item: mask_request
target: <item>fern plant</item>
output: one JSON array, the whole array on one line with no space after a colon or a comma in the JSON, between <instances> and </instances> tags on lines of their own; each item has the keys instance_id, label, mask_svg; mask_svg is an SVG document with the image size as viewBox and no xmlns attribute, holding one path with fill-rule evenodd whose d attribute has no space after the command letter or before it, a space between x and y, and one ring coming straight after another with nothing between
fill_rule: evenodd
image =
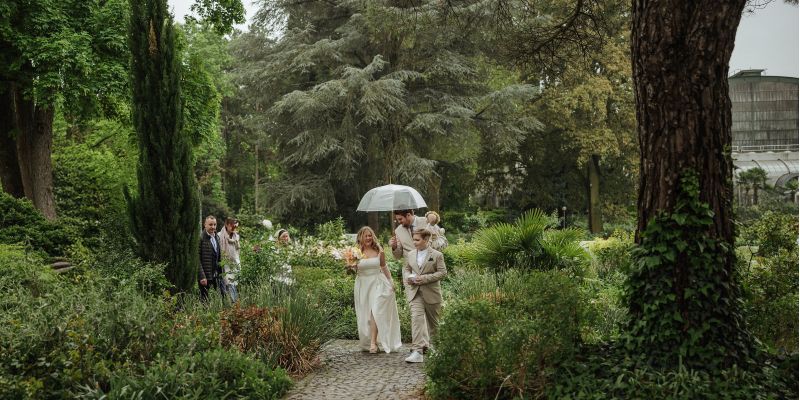
<instances>
[{"instance_id":1,"label":"fern plant","mask_svg":"<svg viewBox=\"0 0 800 400\"><path fill-rule=\"evenodd\" d=\"M572 228L561 230L554 229L557 225L557 218L535 208L526 212L512 224L503 223L494 225L479 231L474 235L473 240L465 254L468 260L476 265L498 272L513 268L521 270L569 270L575 274L580 274L588 261L588 255L578 243L582 235L580 230Z\"/></svg>"}]
</instances>

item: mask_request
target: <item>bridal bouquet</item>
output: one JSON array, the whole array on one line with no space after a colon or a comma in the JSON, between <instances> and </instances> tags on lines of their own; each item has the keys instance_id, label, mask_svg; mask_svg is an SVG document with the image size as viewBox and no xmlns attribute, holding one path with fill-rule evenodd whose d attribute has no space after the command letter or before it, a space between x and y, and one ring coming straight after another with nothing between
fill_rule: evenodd
<instances>
[{"instance_id":1,"label":"bridal bouquet","mask_svg":"<svg viewBox=\"0 0 800 400\"><path fill-rule=\"evenodd\" d=\"M342 254L348 268L352 269L350 266L357 263L364 256L359 247L354 246L345 248Z\"/></svg>"}]
</instances>

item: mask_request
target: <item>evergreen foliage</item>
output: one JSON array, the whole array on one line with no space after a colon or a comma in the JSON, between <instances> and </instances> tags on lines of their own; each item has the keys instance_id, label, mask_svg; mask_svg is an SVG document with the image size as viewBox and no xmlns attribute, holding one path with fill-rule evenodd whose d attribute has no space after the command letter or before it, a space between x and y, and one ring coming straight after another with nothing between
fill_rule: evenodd
<instances>
[{"instance_id":1,"label":"evergreen foliage","mask_svg":"<svg viewBox=\"0 0 800 400\"><path fill-rule=\"evenodd\" d=\"M196 277L198 265L197 249L199 237L199 207L197 194L198 188L192 170L193 162L189 138L182 131L182 107L180 95L180 58L175 45L175 31L164 0L138 1L131 0L130 46L132 51L133 117L139 143L139 162L137 166L138 193L128 196L132 230L137 241L140 256L146 260L167 264L166 276L178 292L189 290Z\"/></svg>"},{"instance_id":2,"label":"evergreen foliage","mask_svg":"<svg viewBox=\"0 0 800 400\"><path fill-rule=\"evenodd\" d=\"M605 25L608 37L594 46L588 46L580 55L566 54L558 57L558 62L544 63L533 63L526 54L517 54L518 60L524 63L526 82L539 83L542 87L541 95L526 109L542 121L544 129L528 133L517 147L502 151L490 141L482 148L477 183L483 193L499 193L502 199L498 203L512 208L527 209L533 207L550 210L567 206L568 210L584 210L587 203L586 177L588 160L594 155L598 155L601 180L600 187L604 218L625 218L624 207L632 213L639 159L635 131L634 101L632 87L628 17L615 0L602 4L607 8L598 20ZM511 37L526 33L505 31L506 47L528 46L529 42L514 42ZM574 50L569 43L557 49L568 53ZM569 41L568 36L555 39Z\"/></svg>"},{"instance_id":3,"label":"evergreen foliage","mask_svg":"<svg viewBox=\"0 0 800 400\"><path fill-rule=\"evenodd\" d=\"M269 134L269 141L277 153L280 177L270 182L269 199L271 211L282 216L298 213L350 215L361 194L372 187L391 182L415 186L428 198L435 198L441 185L439 167L441 163L474 163L479 142L487 140L513 147L525 133L540 127L536 118L523 113L522 105L538 92L534 86L514 83L495 88L489 85L490 69L483 60L474 36L441 23L444 9L435 1L425 1L418 5L344 1L299 3L280 0L264 7L257 17L257 30L250 35L261 35L262 48L242 55L256 56L238 70L241 85L253 93L248 100L261 125ZM285 20L283 36L273 46L268 39L266 29Z\"/></svg>"},{"instance_id":4,"label":"evergreen foliage","mask_svg":"<svg viewBox=\"0 0 800 400\"><path fill-rule=\"evenodd\" d=\"M221 136L220 107L223 95L232 91L228 77L221 71L232 62L226 50L226 42L217 32L207 25L190 22L182 26L177 26L177 45L182 58L181 95L183 110L182 132L190 138L194 157L194 173L200 187L202 215L226 216L231 214L227 207L222 185L222 169L220 163L225 154L225 147Z\"/></svg>"},{"instance_id":5,"label":"evergreen foliage","mask_svg":"<svg viewBox=\"0 0 800 400\"><path fill-rule=\"evenodd\" d=\"M59 223L59 221L47 221L28 199L17 199L7 193L0 191L0 224L3 228L3 234L0 238L0 244L19 244L27 246L40 254L44 253L50 256L63 256L76 237L76 230L68 225Z\"/></svg>"},{"instance_id":6,"label":"evergreen foliage","mask_svg":"<svg viewBox=\"0 0 800 400\"><path fill-rule=\"evenodd\" d=\"M753 347L751 338L745 327L741 310L742 304L736 271L725 270L726 258L735 256L725 241L708 236L708 231L712 225L714 214L706 203L699 200L699 185L697 176L691 173L684 173L679 186L680 195L672 212L663 212L651 221L641 236L641 243L633 252L634 263L626 285L626 296L631 317L627 345L632 354L641 354L652 365L669 367L681 364L691 368L717 369L748 361Z\"/></svg>"}]
</instances>

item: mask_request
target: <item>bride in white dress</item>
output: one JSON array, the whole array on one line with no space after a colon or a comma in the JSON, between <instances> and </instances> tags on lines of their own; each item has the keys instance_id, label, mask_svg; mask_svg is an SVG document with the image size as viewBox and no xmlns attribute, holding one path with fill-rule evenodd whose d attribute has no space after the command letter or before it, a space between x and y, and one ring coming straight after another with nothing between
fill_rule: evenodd
<instances>
[{"instance_id":1,"label":"bride in white dress","mask_svg":"<svg viewBox=\"0 0 800 400\"><path fill-rule=\"evenodd\" d=\"M366 226L359 230L357 237L357 244L362 251L363 257L356 265L350 265L358 271L354 289L354 298L360 346L364 351L369 350L370 353L378 353L378 344L382 350L387 353L399 351L401 347L401 338L400 325L395 294L395 286L385 262L385 256L381 247L375 240L376 236L370 227Z\"/></svg>"}]
</instances>

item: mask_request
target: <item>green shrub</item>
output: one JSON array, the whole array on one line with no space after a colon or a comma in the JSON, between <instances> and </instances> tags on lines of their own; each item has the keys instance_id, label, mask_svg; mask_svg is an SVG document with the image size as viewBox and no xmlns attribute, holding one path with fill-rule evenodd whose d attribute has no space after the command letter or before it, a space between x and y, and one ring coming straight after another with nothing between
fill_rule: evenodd
<instances>
[{"instance_id":1,"label":"green shrub","mask_svg":"<svg viewBox=\"0 0 800 400\"><path fill-rule=\"evenodd\" d=\"M750 266L741 266L744 297L744 312L751 331L754 335L771 348L782 352L795 351L798 345L798 283L797 252L791 252L785 249L779 249L776 254L768 257L757 257L757 261Z\"/></svg>"},{"instance_id":2,"label":"green shrub","mask_svg":"<svg viewBox=\"0 0 800 400\"><path fill-rule=\"evenodd\" d=\"M50 399L83 397L162 398L165 389L168 396L193 397L196 390L211 397L280 397L286 387L285 373L268 371L271 365L244 360L239 353L221 354L220 314L226 305L219 295L212 295L209 302L201 303L194 294L180 298L152 295L162 284L163 275L158 267L144 264L123 254L118 259L99 251L97 259L86 259L74 273L57 275L41 263L41 259L14 246L0 245L0 289L7 295L0 297L0 389L0 399L16 398ZM284 311L281 321L285 332L298 339L293 342L298 349L309 349L313 341L323 342L331 337L327 311L313 306L302 294L294 300L267 289ZM266 298L256 290L245 294L258 301ZM191 385L209 379L212 386L195 387ZM192 362L202 362L210 366L192 366Z\"/></svg>"},{"instance_id":3,"label":"green shrub","mask_svg":"<svg viewBox=\"0 0 800 400\"><path fill-rule=\"evenodd\" d=\"M446 211L441 213L441 226L451 233L471 233L487 227L491 225L510 222L514 216L506 209L498 209L496 210L460 211Z\"/></svg>"},{"instance_id":4,"label":"green shrub","mask_svg":"<svg viewBox=\"0 0 800 400\"><path fill-rule=\"evenodd\" d=\"M0 291L6 294L20 290L27 295L37 296L46 294L57 285L57 277L50 266L45 265L39 254L28 252L18 245L10 245L0 244ZM10 296L1 296L0 303L15 300Z\"/></svg>"},{"instance_id":5,"label":"green shrub","mask_svg":"<svg viewBox=\"0 0 800 400\"><path fill-rule=\"evenodd\" d=\"M556 373L554 384L547 388L547 398L592 399L710 399L790 399L798 397L797 378L797 357L789 358L764 357L745 369L735 366L721 370L693 370L680 365L673 369L657 369L637 364L626 356L626 350L616 345L593 345L583 347L574 359L563 364Z\"/></svg>"},{"instance_id":6,"label":"green shrub","mask_svg":"<svg viewBox=\"0 0 800 400\"><path fill-rule=\"evenodd\" d=\"M333 258L331 251L334 245L325 245L323 241L323 244L307 245L295 245L290 248L287 255L290 265L305 266L336 271L344 269L344 262ZM344 245L338 245L339 249Z\"/></svg>"},{"instance_id":7,"label":"green shrub","mask_svg":"<svg viewBox=\"0 0 800 400\"><path fill-rule=\"evenodd\" d=\"M317 238L325 242L336 242L340 241L343 237L345 233L345 227L344 220L340 217L336 219L322 224L317 226Z\"/></svg>"},{"instance_id":8,"label":"green shrub","mask_svg":"<svg viewBox=\"0 0 800 400\"><path fill-rule=\"evenodd\" d=\"M583 318L582 331L582 337L585 342L595 343L613 340L619 338L623 333L625 325L629 322L628 310L624 300L624 286L626 277L631 267L631 257L630 253L634 246L632 235L623 231L616 231L607 239L596 239L590 242L588 247L592 257L591 270L583 282L582 288L588 301L586 305L586 312Z\"/></svg>"},{"instance_id":9,"label":"green shrub","mask_svg":"<svg viewBox=\"0 0 800 400\"><path fill-rule=\"evenodd\" d=\"M141 260L130 247L116 245L112 243L106 243L91 250L84 248L70 252L72 261L88 273L96 275L101 278L108 280L107 284L113 287L134 287L140 292L160 295L171 287L165 276L165 265L148 262Z\"/></svg>"},{"instance_id":10,"label":"green shrub","mask_svg":"<svg viewBox=\"0 0 800 400\"><path fill-rule=\"evenodd\" d=\"M744 245L738 249L741 254L739 260L738 269L741 276L744 299L744 313L751 332L771 349L781 352L794 351L798 345L798 271L797 267L798 249L797 243L798 227L797 216L767 211L745 226L738 240Z\"/></svg>"},{"instance_id":11,"label":"green shrub","mask_svg":"<svg viewBox=\"0 0 800 400\"><path fill-rule=\"evenodd\" d=\"M798 220L796 214L784 214L768 211L759 218L743 228L740 237L746 244L757 247L757 255L765 257L771 256L776 254L782 249L790 251L797 251L798 242Z\"/></svg>"},{"instance_id":12,"label":"green shrub","mask_svg":"<svg viewBox=\"0 0 800 400\"><path fill-rule=\"evenodd\" d=\"M607 239L595 239L589 243L589 250L593 258L593 266L597 274L598 278L603 279L609 274L616 272L628 273L630 271L632 259L630 253L634 246L633 238L633 234L617 230Z\"/></svg>"},{"instance_id":13,"label":"green shrub","mask_svg":"<svg viewBox=\"0 0 800 400\"><path fill-rule=\"evenodd\" d=\"M445 248L443 252L445 263L449 272L465 269L471 267L470 261L468 256L469 252L469 245L462 240L456 243L452 243Z\"/></svg>"},{"instance_id":14,"label":"green shrub","mask_svg":"<svg viewBox=\"0 0 800 400\"><path fill-rule=\"evenodd\" d=\"M486 398L494 394L504 377L496 372L497 352L494 337L497 331L497 325L503 320L499 306L486 300L475 300L475 301L450 304L445 309L434 341L435 351L428 357L425 367L429 380L426 393L433 398Z\"/></svg>"},{"instance_id":15,"label":"green shrub","mask_svg":"<svg viewBox=\"0 0 800 400\"><path fill-rule=\"evenodd\" d=\"M279 273L283 264L288 262L288 256L285 250L280 249L271 241L263 241L251 246L242 246L240 255L241 257L241 269L239 277L239 284L246 286L248 285L257 286L271 282Z\"/></svg>"},{"instance_id":16,"label":"green shrub","mask_svg":"<svg viewBox=\"0 0 800 400\"><path fill-rule=\"evenodd\" d=\"M128 222L123 194L123 187L130 184L135 184L134 165L124 165L130 161L120 157L109 149L104 147L92 147L85 143L78 144L67 143L54 147L53 160L54 191L59 218L68 217L78 229L81 240L93 247L101 243L101 236L105 235L111 225L117 234L128 229ZM108 129L113 129L113 127L102 127Z\"/></svg>"},{"instance_id":17,"label":"green shrub","mask_svg":"<svg viewBox=\"0 0 800 400\"><path fill-rule=\"evenodd\" d=\"M569 269L573 274L581 275L589 259L587 252L578 245L583 233L575 229L555 230L556 218L538 210L530 210L517 219L514 224L501 223L479 231L474 236L465 255L473 264L498 271L514 268L525 270Z\"/></svg>"},{"instance_id":18,"label":"green shrub","mask_svg":"<svg viewBox=\"0 0 800 400\"><path fill-rule=\"evenodd\" d=\"M63 256L74 238L79 237L74 226L70 226L68 222L64 224L56 222L47 221L28 199L17 199L4 192L0 191L0 224L3 228L3 233L0 237L0 243L7 244L22 244L51 256Z\"/></svg>"},{"instance_id":19,"label":"green shrub","mask_svg":"<svg viewBox=\"0 0 800 400\"><path fill-rule=\"evenodd\" d=\"M507 398L515 396L537 397L546 387L555 368L563 361L570 358L579 339L579 317L582 311L580 293L570 277L560 272L533 272L523 275L513 271L500 276L501 284L493 287L484 277L458 277L453 286L470 289L459 299L450 301L444 311L437 335L433 338L435 351L429 356L425 366L429 381L427 393L434 398Z\"/></svg>"},{"instance_id":20,"label":"green shrub","mask_svg":"<svg viewBox=\"0 0 800 400\"><path fill-rule=\"evenodd\" d=\"M81 384L101 385L108 382L110 372L118 362L127 349L113 346L123 335L129 333L138 334L139 330L119 332L115 337L106 336L109 321L100 319L104 323L98 324L97 314L126 316L126 322L134 319L127 316L125 307L110 301L104 304L97 301L104 294L97 292L92 292L83 287L73 292L74 287L65 287L69 283L59 279L58 283L48 288L46 293L35 295L22 289L8 293L18 300L14 305L4 302L0 333L0 362L3 366L2 374L18 382L27 382L25 389L27 396L37 398L68 397ZM137 299L124 298L125 304L129 304ZM150 332L150 325L142 329ZM41 384L40 391L32 391Z\"/></svg>"},{"instance_id":21,"label":"green shrub","mask_svg":"<svg viewBox=\"0 0 800 400\"><path fill-rule=\"evenodd\" d=\"M353 300L354 278L345 274L343 270L337 271L313 267L305 267L301 266L294 268L297 290L313 296L315 302L331 311L331 323L339 333L338 337L342 339L359 339L356 327L356 318Z\"/></svg>"},{"instance_id":22,"label":"green shrub","mask_svg":"<svg viewBox=\"0 0 800 400\"><path fill-rule=\"evenodd\" d=\"M332 339L338 337L340 327L330 322L334 320L336 310L318 302L314 295L293 287L278 284L250 287L242 291L242 296L237 307L222 312L222 345L237 347L245 351L253 351L267 364L280 366L293 373L305 373L313 366L323 344Z\"/></svg>"},{"instance_id":23,"label":"green shrub","mask_svg":"<svg viewBox=\"0 0 800 400\"><path fill-rule=\"evenodd\" d=\"M624 302L624 283L626 276L618 271L607 275L602 279L585 279L582 288L584 292L584 297L588 300L585 305L585 312L582 318L582 338L584 342L591 343L606 342L617 339L623 335L625 326L629 323L629 317L628 310Z\"/></svg>"},{"instance_id":24,"label":"green shrub","mask_svg":"<svg viewBox=\"0 0 800 400\"><path fill-rule=\"evenodd\" d=\"M156 354L168 355L183 354L219 346L218 315L194 310L190 313L176 312L175 298L158 298L140 290L146 286L118 279L112 279L87 266L82 273L57 275L35 258L28 257L19 250L0 246L0 285L6 295L0 299L0 349L0 375L7 384L0 388L0 398L71 398L82 385L108 390L113 371L148 365Z\"/></svg>"},{"instance_id":25,"label":"green shrub","mask_svg":"<svg viewBox=\"0 0 800 400\"><path fill-rule=\"evenodd\" d=\"M140 375L126 374L116 374L111 383L111 389L107 394L96 390L87 390L86 397L100 397L104 394L109 398L162 399L238 398L279 399L288 391L292 383L286 372L280 369L273 369L263 363L235 350L216 349L208 351L181 355L172 360L161 357Z\"/></svg>"}]
</instances>

